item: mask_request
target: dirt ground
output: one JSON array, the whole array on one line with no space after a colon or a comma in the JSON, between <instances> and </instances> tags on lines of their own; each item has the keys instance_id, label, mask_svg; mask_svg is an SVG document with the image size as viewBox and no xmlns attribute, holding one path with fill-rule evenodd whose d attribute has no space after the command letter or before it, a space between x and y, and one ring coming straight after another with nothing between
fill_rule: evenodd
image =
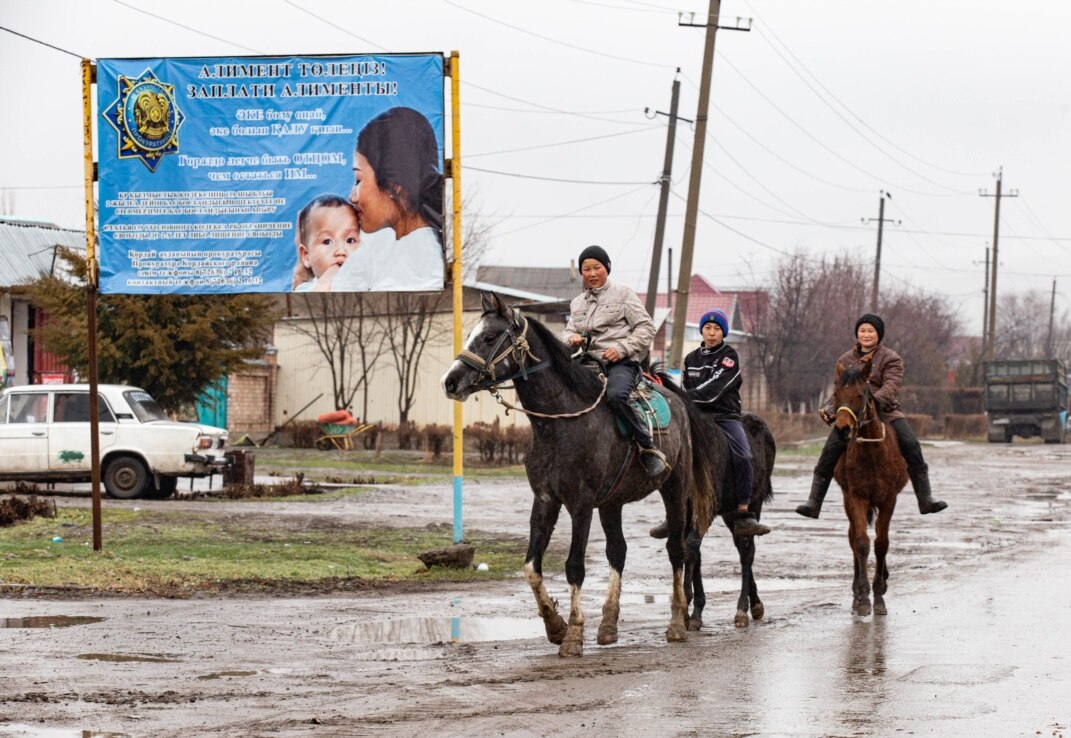
<instances>
[{"instance_id":1,"label":"dirt ground","mask_svg":"<svg viewBox=\"0 0 1071 738\"><path fill-rule=\"evenodd\" d=\"M908 489L893 520L887 616L857 617L850 612L852 566L839 494L834 486L820 521L805 520L792 511L806 496L813 458L782 456L776 467L775 498L763 517L775 530L759 542L755 571L767 616L745 629L733 628L738 566L729 536L719 527L703 546L708 598L705 628L684 643L667 644L669 567L662 544L645 533L662 515L658 496L626 508L625 528L630 547L623 583L620 642L608 647L594 644L607 579L601 529L593 526L583 600L587 621L585 655L563 660L543 635L530 590L521 578L416 591L370 590L315 597L244 597L183 600L0 598L0 691L0 736L59 738L69 736L561 736L598 735L733 736L1071 736L1071 592L1065 574L1071 564L1071 447L1030 444L999 446L951 443L925 447L935 490L951 507L941 514L920 517ZM382 487L371 495L316 504L275 502L257 508L264 515L326 516L357 526L418 526L451 521L452 488L444 486ZM523 480L465 485L465 529L525 534L530 494ZM102 618L97 622L52 629L26 628L20 618L63 615ZM548 589L566 611L569 597L563 571L547 571ZM563 514L553 545L567 545L568 516ZM194 500L105 504L205 506Z\"/></svg>"}]
</instances>

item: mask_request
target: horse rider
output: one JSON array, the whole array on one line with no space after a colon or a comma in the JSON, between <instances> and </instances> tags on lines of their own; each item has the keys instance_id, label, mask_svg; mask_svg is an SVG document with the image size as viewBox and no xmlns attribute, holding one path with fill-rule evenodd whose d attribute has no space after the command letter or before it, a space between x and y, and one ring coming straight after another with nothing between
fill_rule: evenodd
<instances>
[{"instance_id":1,"label":"horse rider","mask_svg":"<svg viewBox=\"0 0 1071 738\"><path fill-rule=\"evenodd\" d=\"M897 398L904 372L903 360L897 353L882 343L885 330L884 322L879 316L867 313L860 317L855 324L857 344L839 358L838 362L846 368L854 366L860 368L870 363L869 380L879 417L892 426L905 461L921 514L935 513L945 509L948 504L933 498L928 475L928 466L923 457L919 442L901 410ZM836 464L847 445L847 440L834 428L829 435L815 468L808 501L796 508L796 512L804 517L818 518L823 501L833 476ZM835 422L836 409L831 398L818 412L827 426Z\"/></svg>"},{"instance_id":2,"label":"horse rider","mask_svg":"<svg viewBox=\"0 0 1071 738\"><path fill-rule=\"evenodd\" d=\"M648 477L659 477L667 470L666 456L655 446L651 431L637 416L630 406L629 396L641 378L641 361L647 356L655 334L653 321L636 294L629 286L609 282L611 262L606 251L598 245L591 245L581 252L578 260L585 291L571 301L569 318L563 334L563 341L570 346L580 346L588 341L587 351L605 363L607 376L606 400L613 412L626 426L639 447L641 464Z\"/></svg>"},{"instance_id":3,"label":"horse rider","mask_svg":"<svg viewBox=\"0 0 1071 738\"><path fill-rule=\"evenodd\" d=\"M723 311L715 309L704 314L699 321L702 344L684 358L683 385L689 398L720 427L726 436L730 454L730 464L737 503L733 532L734 536L763 535L770 532L770 528L760 523L749 509L753 482L753 456L741 419L742 405L739 392L742 383L741 364L736 350L724 340L729 334L729 319ZM665 522L649 531L654 538L665 538Z\"/></svg>"}]
</instances>

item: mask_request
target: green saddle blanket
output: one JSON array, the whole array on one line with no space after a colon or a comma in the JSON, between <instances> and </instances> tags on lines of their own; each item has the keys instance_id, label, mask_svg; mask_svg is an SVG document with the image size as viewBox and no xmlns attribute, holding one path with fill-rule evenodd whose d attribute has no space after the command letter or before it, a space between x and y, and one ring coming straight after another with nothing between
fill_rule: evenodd
<instances>
[{"instance_id":1,"label":"green saddle blanket","mask_svg":"<svg viewBox=\"0 0 1071 738\"><path fill-rule=\"evenodd\" d=\"M652 432L666 429L671 421L671 412L667 399L648 378L643 377L630 397L630 407L644 425L648 426ZM620 434L627 437L631 432L619 417L615 417L617 427Z\"/></svg>"}]
</instances>

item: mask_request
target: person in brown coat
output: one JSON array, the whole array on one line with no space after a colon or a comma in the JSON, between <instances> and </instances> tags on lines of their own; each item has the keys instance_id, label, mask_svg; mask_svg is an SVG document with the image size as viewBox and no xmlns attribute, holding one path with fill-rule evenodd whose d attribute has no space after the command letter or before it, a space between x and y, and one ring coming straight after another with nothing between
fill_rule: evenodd
<instances>
[{"instance_id":1,"label":"person in brown coat","mask_svg":"<svg viewBox=\"0 0 1071 738\"><path fill-rule=\"evenodd\" d=\"M894 429L901 452L905 460L921 514L935 513L947 508L947 503L933 498L928 475L928 466L923 458L919 442L901 410L897 397L904 374L903 360L898 354L881 343L884 335L884 323L878 315L864 314L855 324L857 344L837 360L846 368L870 363L869 381L879 416ZM818 518L824 498L831 482L836 464L847 445L846 440L834 428L828 437L815 468L810 494L807 502L797 507L796 512L804 517ZM829 426L834 422L836 409L830 400L819 412L824 422Z\"/></svg>"}]
</instances>

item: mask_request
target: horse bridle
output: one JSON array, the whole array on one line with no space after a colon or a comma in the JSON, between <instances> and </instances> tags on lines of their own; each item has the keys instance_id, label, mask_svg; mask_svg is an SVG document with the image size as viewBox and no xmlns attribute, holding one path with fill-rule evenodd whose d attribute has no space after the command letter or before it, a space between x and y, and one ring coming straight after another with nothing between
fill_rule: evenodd
<instances>
[{"instance_id":1,"label":"horse bridle","mask_svg":"<svg viewBox=\"0 0 1071 738\"><path fill-rule=\"evenodd\" d=\"M486 359L464 348L457 356L457 360L480 373L481 379L476 385L479 390L488 390L498 403L508 410L516 410L530 416L545 418L568 418L583 415L594 409L601 401L606 391L607 381L605 375L600 375L602 380L602 389L597 399L588 407L578 412L561 414L547 414L526 410L511 404L501 396L499 389L501 383L518 379L527 380L530 375L549 368L551 360L541 361L531 350L526 337L528 326L528 320L521 315L518 334L514 332L515 325L511 322L495 343ZM511 356L518 364L518 371L500 379L496 375L496 367ZM528 356L537 363L529 367L525 361ZM502 348L508 339L511 345Z\"/></svg>"},{"instance_id":2,"label":"horse bridle","mask_svg":"<svg viewBox=\"0 0 1071 738\"><path fill-rule=\"evenodd\" d=\"M875 408L873 416L867 417L869 405L872 398L869 380L867 380L858 415L848 405L842 405L837 408L836 414L843 412L847 413L854 421L852 428L850 439L859 442L874 442L879 443L884 441L886 432L885 424L880 421ZM880 422L882 435L878 438L867 438L859 436L861 429L876 420Z\"/></svg>"}]
</instances>

